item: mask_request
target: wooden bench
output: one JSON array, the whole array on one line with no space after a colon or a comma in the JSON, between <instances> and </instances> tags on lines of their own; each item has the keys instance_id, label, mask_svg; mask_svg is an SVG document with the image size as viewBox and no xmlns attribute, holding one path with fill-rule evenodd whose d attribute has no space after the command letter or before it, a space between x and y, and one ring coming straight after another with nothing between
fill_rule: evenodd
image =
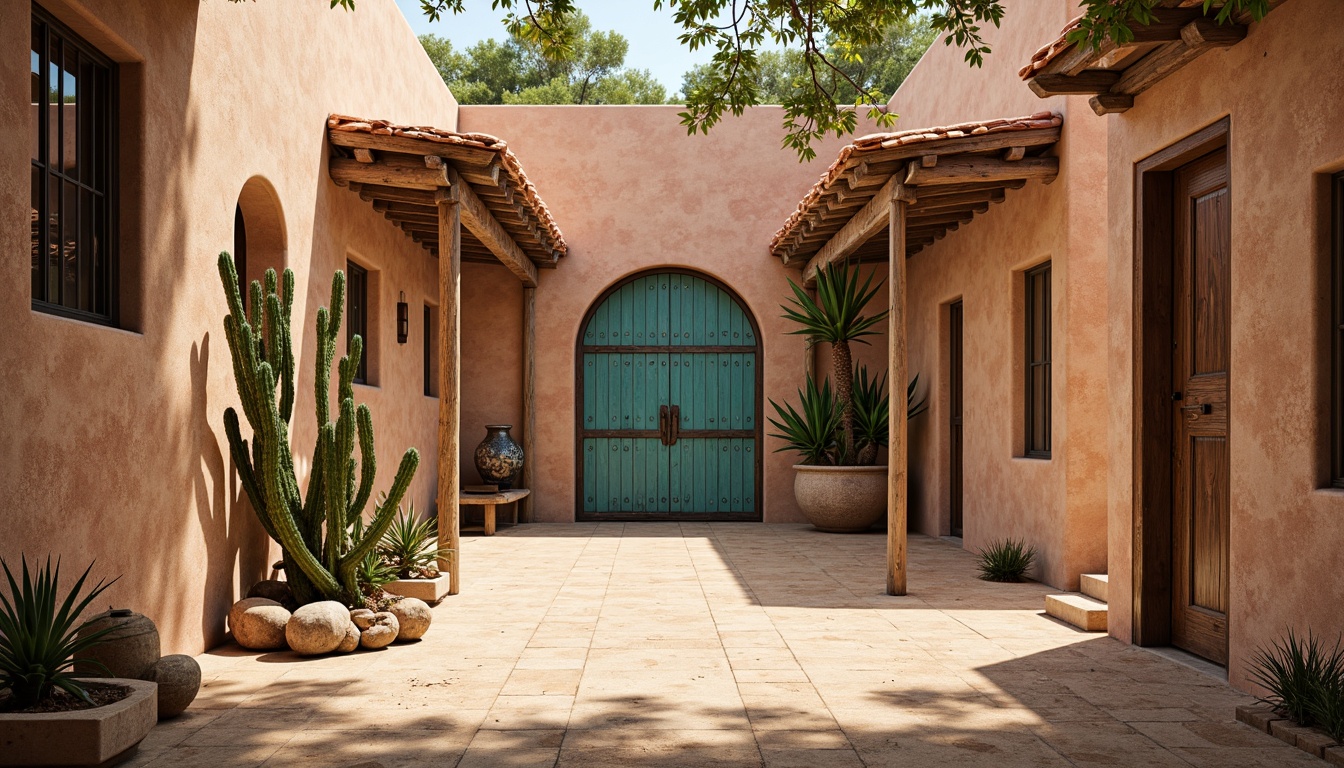
<instances>
[{"instance_id":1,"label":"wooden bench","mask_svg":"<svg viewBox=\"0 0 1344 768\"><path fill-rule=\"evenodd\" d=\"M496 509L497 505L513 504L513 525L518 524L519 502L530 494L530 489L513 489L494 492L474 492L460 491L459 496L459 506L484 506L484 533L488 536L494 535L496 528Z\"/></svg>"}]
</instances>

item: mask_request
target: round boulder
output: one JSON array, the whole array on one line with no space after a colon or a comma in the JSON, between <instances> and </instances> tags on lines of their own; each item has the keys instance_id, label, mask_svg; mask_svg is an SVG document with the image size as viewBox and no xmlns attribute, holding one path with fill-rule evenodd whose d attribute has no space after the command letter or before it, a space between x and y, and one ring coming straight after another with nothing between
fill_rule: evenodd
<instances>
[{"instance_id":1,"label":"round boulder","mask_svg":"<svg viewBox=\"0 0 1344 768\"><path fill-rule=\"evenodd\" d=\"M374 615L371 625L362 631L360 643L364 649L379 649L388 646L397 638L399 631L399 625L396 616L389 612L379 612Z\"/></svg>"},{"instance_id":2,"label":"round boulder","mask_svg":"<svg viewBox=\"0 0 1344 768\"><path fill-rule=\"evenodd\" d=\"M350 622L348 609L341 603L334 601L323 601L302 606L294 612L286 625L285 636L291 649L301 655L320 655L335 651L346 638L347 628Z\"/></svg>"},{"instance_id":3,"label":"round boulder","mask_svg":"<svg viewBox=\"0 0 1344 768\"><path fill-rule=\"evenodd\" d=\"M162 720L175 717L183 712L195 698L201 685L201 668L192 656L177 654L161 658L153 667L150 679L157 684L158 718Z\"/></svg>"},{"instance_id":4,"label":"round boulder","mask_svg":"<svg viewBox=\"0 0 1344 768\"><path fill-rule=\"evenodd\" d=\"M267 579L257 582L249 590L246 596L250 598L255 597L265 598L277 602L292 612L298 605L287 582Z\"/></svg>"},{"instance_id":5,"label":"round boulder","mask_svg":"<svg viewBox=\"0 0 1344 768\"><path fill-rule=\"evenodd\" d=\"M350 611L350 619L360 631L367 629L374 624L374 620L375 612L369 609L355 609Z\"/></svg>"},{"instance_id":6,"label":"round boulder","mask_svg":"<svg viewBox=\"0 0 1344 768\"><path fill-rule=\"evenodd\" d=\"M286 646L286 626L291 616L290 612L277 602L264 598L253 597L242 600L234 604L229 613L229 628L238 644L245 648L253 650L268 650L281 649Z\"/></svg>"},{"instance_id":7,"label":"round boulder","mask_svg":"<svg viewBox=\"0 0 1344 768\"><path fill-rule=\"evenodd\" d=\"M404 598L390 605L388 611L396 617L399 625L398 641L405 641L418 640L427 632L432 620L432 612L429 606L424 601L414 598Z\"/></svg>"},{"instance_id":8,"label":"round boulder","mask_svg":"<svg viewBox=\"0 0 1344 768\"><path fill-rule=\"evenodd\" d=\"M353 622L347 623L346 635L336 650L341 653L347 653L352 652L359 647L361 638L361 631Z\"/></svg>"}]
</instances>

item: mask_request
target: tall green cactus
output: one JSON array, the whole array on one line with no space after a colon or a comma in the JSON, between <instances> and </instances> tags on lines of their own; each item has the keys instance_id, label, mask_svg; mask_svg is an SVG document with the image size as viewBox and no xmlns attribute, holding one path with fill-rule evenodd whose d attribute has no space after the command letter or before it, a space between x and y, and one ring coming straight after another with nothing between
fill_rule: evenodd
<instances>
[{"instance_id":1,"label":"tall green cactus","mask_svg":"<svg viewBox=\"0 0 1344 768\"><path fill-rule=\"evenodd\" d=\"M352 384L362 352L362 337L353 336L348 354L339 360L338 414L334 424L329 417L329 379L340 331L346 276L337 270L332 281L331 310L319 307L316 326L318 343L315 400L318 437L306 494L301 495L288 438L295 397L295 368L290 321L294 295L294 274L286 268L279 292L275 270L266 270L265 285L253 280L249 290L250 314L245 312L234 261L226 251L219 256L219 271L231 312L223 320L242 408L253 432L251 445L241 437L238 415L232 407L225 410L225 428L241 484L267 533L282 546L288 582L299 604L330 599L353 605L362 599L355 572L360 561L374 549L391 523L417 468L420 454L413 448L406 450L390 490L367 526L353 526L370 498L376 469L371 415L367 406L354 404ZM357 435L361 459L358 468L353 454Z\"/></svg>"}]
</instances>

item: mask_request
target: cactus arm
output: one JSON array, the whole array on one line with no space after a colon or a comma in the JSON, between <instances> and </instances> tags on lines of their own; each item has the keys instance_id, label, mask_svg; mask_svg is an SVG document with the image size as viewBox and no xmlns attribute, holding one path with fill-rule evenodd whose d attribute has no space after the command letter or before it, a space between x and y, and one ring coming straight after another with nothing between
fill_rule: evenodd
<instances>
[{"instance_id":1,"label":"cactus arm","mask_svg":"<svg viewBox=\"0 0 1344 768\"><path fill-rule=\"evenodd\" d=\"M403 456L398 471L383 503L377 510L374 519L364 529L362 538L353 544L348 553L341 559L340 570L341 581L348 587L355 583L354 573L359 562L375 548L393 522L398 508L418 468L419 454L415 448L409 448Z\"/></svg>"},{"instance_id":2,"label":"cactus arm","mask_svg":"<svg viewBox=\"0 0 1344 768\"><path fill-rule=\"evenodd\" d=\"M241 437L237 413L232 407L225 410L225 428L232 456L244 491L254 510L262 510L265 504L261 489L257 485L247 441ZM278 537L267 516L263 514L258 516L268 535L274 540L279 541Z\"/></svg>"},{"instance_id":3,"label":"cactus arm","mask_svg":"<svg viewBox=\"0 0 1344 768\"><path fill-rule=\"evenodd\" d=\"M330 316L326 307L318 309L316 322L317 340L317 368L315 380L315 407L317 423L321 425L330 422L329 387L330 372L335 344L334 339L330 333Z\"/></svg>"},{"instance_id":4,"label":"cactus arm","mask_svg":"<svg viewBox=\"0 0 1344 768\"><path fill-rule=\"evenodd\" d=\"M360 455L360 485L348 512L352 517L360 514L367 504L371 495L376 473L376 460L371 413L367 405L361 404L356 410Z\"/></svg>"},{"instance_id":5,"label":"cactus arm","mask_svg":"<svg viewBox=\"0 0 1344 768\"><path fill-rule=\"evenodd\" d=\"M291 325L295 284L294 275L291 270L286 270L283 276L283 299L281 319L283 323L280 367L281 393L280 415L287 424L291 421L295 396L295 362L293 352Z\"/></svg>"}]
</instances>

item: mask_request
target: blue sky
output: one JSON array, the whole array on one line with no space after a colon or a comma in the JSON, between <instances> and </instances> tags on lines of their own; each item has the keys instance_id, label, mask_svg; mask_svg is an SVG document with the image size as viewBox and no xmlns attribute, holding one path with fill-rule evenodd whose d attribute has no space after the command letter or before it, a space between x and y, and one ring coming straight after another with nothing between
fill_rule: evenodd
<instances>
[{"instance_id":1,"label":"blue sky","mask_svg":"<svg viewBox=\"0 0 1344 768\"><path fill-rule=\"evenodd\" d=\"M705 49L692 53L684 49L677 39L680 28L674 23L669 10L653 11L653 0L580 0L576 5L592 19L595 30L616 30L630 41L630 49L626 61L627 66L649 70L667 88L669 95L679 90L683 73L694 65L710 60L710 52ZM466 13L455 16L450 15L435 23L430 23L422 13L419 0L396 0L416 34L432 33L450 39L458 50L486 38L502 39L507 36L500 21L504 12L491 10L489 0L469 0Z\"/></svg>"}]
</instances>

